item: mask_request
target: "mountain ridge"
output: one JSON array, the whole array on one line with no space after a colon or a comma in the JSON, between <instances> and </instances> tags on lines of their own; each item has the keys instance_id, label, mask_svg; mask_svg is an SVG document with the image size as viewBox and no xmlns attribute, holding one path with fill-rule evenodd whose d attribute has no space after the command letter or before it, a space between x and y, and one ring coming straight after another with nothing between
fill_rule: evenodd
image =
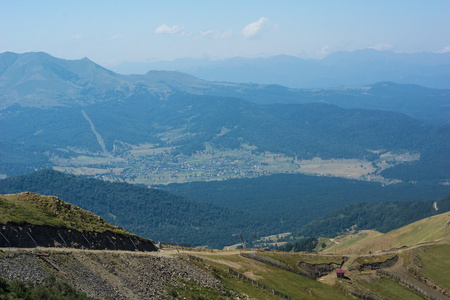
<instances>
[{"instance_id":1,"label":"mountain ridge","mask_svg":"<svg viewBox=\"0 0 450 300\"><path fill-rule=\"evenodd\" d=\"M176 92L186 92L192 94L242 98L255 103L265 104L274 103L293 103L324 102L348 108L374 108L398 111L429 122L447 123L450 118L449 99L450 90L433 89L417 86L388 83L386 78L380 78L365 85L354 88L343 87L316 90L294 89L274 84L276 81L265 84L242 84L229 82L216 82L206 81L185 73L173 71L149 71L144 75L120 75L98 65L86 58L78 60L66 60L53 57L43 52L33 52L21 54L9 52L0 54L0 91L1 109L16 104L41 107L85 105L114 100L124 100L132 94L152 94L163 99ZM409 101L409 109L399 102ZM412 87L416 92L409 92ZM383 83L373 84L378 81Z\"/></svg>"},{"instance_id":2,"label":"mountain ridge","mask_svg":"<svg viewBox=\"0 0 450 300\"><path fill-rule=\"evenodd\" d=\"M261 84L277 84L294 88L323 88L343 86L357 86L366 85L380 81L391 81L404 84L411 83L437 88L450 88L449 76L450 68L450 54L425 52L419 53L397 53L389 51L381 51L373 49L363 49L350 52L334 52L321 59L308 59L287 55L280 55L263 58L250 58L236 57L225 59L210 60L206 59L179 59L171 61L159 61L147 63L125 63L111 68L119 73L144 73L151 69L162 69L185 72L205 80L239 82L251 82Z\"/></svg>"}]
</instances>

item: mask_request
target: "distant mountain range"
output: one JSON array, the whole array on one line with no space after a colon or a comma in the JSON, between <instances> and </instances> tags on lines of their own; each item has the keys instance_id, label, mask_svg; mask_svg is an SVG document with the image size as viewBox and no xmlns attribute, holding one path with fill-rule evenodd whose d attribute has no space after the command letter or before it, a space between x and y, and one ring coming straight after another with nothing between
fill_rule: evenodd
<instances>
[{"instance_id":1,"label":"distant mountain range","mask_svg":"<svg viewBox=\"0 0 450 300\"><path fill-rule=\"evenodd\" d=\"M333 104L346 108L363 108L396 111L427 122L438 124L448 124L450 119L450 90L434 89L409 84L402 85L384 81L392 79L389 75L378 77L382 83L374 84L377 80L368 81L371 85L352 85L348 87L313 90L295 89L273 84L282 77L279 73L270 84L258 84L205 81L186 74L172 71L150 71L144 75L120 75L98 65L86 58L72 61L55 58L43 52L18 54L7 52L0 54L0 109L16 104L23 106L45 107L87 105L101 102L126 99L132 95L147 94L163 99L177 92L183 92L191 94L241 98L258 104L283 103L312 103L316 102ZM449 67L444 63L450 54L422 54L410 55L402 60L411 61L417 56L417 63L444 68ZM277 59L254 60L251 64L263 68L268 64L277 70ZM450 77L442 73L432 73L441 78L432 82L448 81ZM296 78L294 71L285 69L284 73L291 78ZM281 62L300 59L289 57L282 57ZM349 59L353 55L342 53L343 58ZM248 64L243 64L242 69L252 69ZM260 70L257 74L266 74L271 72ZM334 78L339 78L340 74L328 74ZM357 57L363 55L358 52L353 54ZM361 65L360 69L370 70ZM379 52L375 51L378 56L382 56ZM405 81L410 84L415 81ZM234 65L225 63L225 66ZM444 86L450 88L450 84Z\"/></svg>"},{"instance_id":2,"label":"distant mountain range","mask_svg":"<svg viewBox=\"0 0 450 300\"><path fill-rule=\"evenodd\" d=\"M179 59L171 61L160 61L144 63L124 63L112 68L116 72L123 74L144 74L151 70L167 70L184 72L205 80L248 83L269 84L276 84L294 88L324 88L348 86L362 86L381 81L390 81L402 84L415 84L435 88L450 88L450 53L397 53L389 51L379 51L372 49L365 49L352 52L335 52L322 59L304 59L292 56L282 55L265 58L248 58L238 57L214 60L206 59Z\"/></svg>"},{"instance_id":3,"label":"distant mountain range","mask_svg":"<svg viewBox=\"0 0 450 300\"><path fill-rule=\"evenodd\" d=\"M242 84L204 81L183 73L164 71L152 71L144 75L120 75L103 68L87 59L72 61L55 58L45 53L16 54L7 52L0 55L0 126L3 132L0 138L0 152L2 156L0 174L13 175L21 174L45 167L60 167L85 174L87 168L96 175L108 173L112 180L118 173L122 179L134 180L138 175L140 182L154 182L165 176L187 180L193 173L181 162L196 154L201 156L197 176L205 180L210 176L225 178L232 176L247 176L239 164L233 163L238 155L252 168L251 172L282 172L268 166L266 153L289 156L291 166L285 167L284 172L298 167L299 160L319 157L324 159L339 158L364 160L359 166L377 159L389 151L420 155L420 160L405 166L401 173L391 172L388 178L448 180L449 126L438 127L426 123L441 125L448 124L450 119L450 91L384 82L365 87L315 90L291 89L276 85ZM159 164L144 167L153 170L163 163L168 165L162 175L143 174L141 157ZM209 162L206 158L217 150L227 162L225 168L205 167ZM86 154L97 157L91 162L80 158ZM143 152L136 152L140 144L149 148ZM247 157L257 160L252 165ZM76 162L66 159L80 157Z\"/></svg>"}]
</instances>

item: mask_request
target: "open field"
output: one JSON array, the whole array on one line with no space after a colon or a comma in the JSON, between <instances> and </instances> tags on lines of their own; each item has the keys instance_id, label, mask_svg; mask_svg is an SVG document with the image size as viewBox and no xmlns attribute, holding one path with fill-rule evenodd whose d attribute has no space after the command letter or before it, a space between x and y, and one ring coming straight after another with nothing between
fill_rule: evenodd
<instances>
[{"instance_id":1,"label":"open field","mask_svg":"<svg viewBox=\"0 0 450 300\"><path fill-rule=\"evenodd\" d=\"M299 162L300 168L299 172L303 173L321 175L330 175L334 176L352 178L356 179L374 172L376 171L371 162L366 161L357 159L335 159L323 160L320 158L315 158L310 160L303 160Z\"/></svg>"}]
</instances>

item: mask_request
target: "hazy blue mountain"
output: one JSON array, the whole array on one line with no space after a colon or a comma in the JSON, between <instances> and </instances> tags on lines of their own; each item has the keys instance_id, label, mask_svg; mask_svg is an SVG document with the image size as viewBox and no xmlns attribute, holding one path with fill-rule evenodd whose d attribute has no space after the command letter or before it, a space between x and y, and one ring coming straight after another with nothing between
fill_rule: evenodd
<instances>
[{"instance_id":1,"label":"hazy blue mountain","mask_svg":"<svg viewBox=\"0 0 450 300\"><path fill-rule=\"evenodd\" d=\"M93 98L101 98L103 94L114 91L126 94L126 90L122 86L124 82L121 76L103 68L86 58L79 60L65 60L56 58L42 52L18 54L12 53L4 53L0 55L0 94L1 108L17 103L27 106L40 106L44 107L51 106L80 104L93 102Z\"/></svg>"},{"instance_id":2,"label":"hazy blue mountain","mask_svg":"<svg viewBox=\"0 0 450 300\"><path fill-rule=\"evenodd\" d=\"M179 59L171 61L160 61L148 63L124 63L113 68L116 72L125 74L134 73L143 74L150 70L168 70L184 72L209 81L219 81L266 84L277 84L293 88L322 88L346 86L359 86L371 84L380 81L389 81L405 84L416 84L434 88L450 88L450 53L396 53L389 51L379 51L371 49L365 49L352 52L335 52L319 60L282 55L265 58L246 58L238 57L217 60L201 59Z\"/></svg>"},{"instance_id":3,"label":"hazy blue mountain","mask_svg":"<svg viewBox=\"0 0 450 300\"><path fill-rule=\"evenodd\" d=\"M404 85L385 82L359 87L348 87L306 90L289 88L274 84L265 85L245 83L213 82L202 80L187 74L173 71L150 71L143 75L120 75L105 69L86 58L79 60L62 60L43 53L32 53L18 54L7 52L0 55L0 109L15 104L40 107L86 105L106 101L125 99L131 95L142 94L151 94L157 98L164 99L177 92L186 92L192 94L242 98L252 102L263 104L280 103L307 103L316 102L333 104L346 108L364 108L397 111L418 119L437 124L448 124L450 119L450 90L435 89L412 85ZM271 59L259 59L249 66L246 59L236 58L231 61L221 61L224 67L242 66L241 75L247 70L268 66L279 71L273 73L273 83L282 77L280 73L289 74L292 60L315 65L317 61L306 61L286 56L279 56ZM418 62L429 65L442 62L441 56L416 54ZM349 57L349 53L337 53L321 61L327 62L327 66L339 65L339 61ZM389 58L389 53L374 51L379 57L384 53ZM267 72L258 71L257 73L268 77ZM450 77L441 77L446 80ZM283 64L282 68L276 67Z\"/></svg>"}]
</instances>

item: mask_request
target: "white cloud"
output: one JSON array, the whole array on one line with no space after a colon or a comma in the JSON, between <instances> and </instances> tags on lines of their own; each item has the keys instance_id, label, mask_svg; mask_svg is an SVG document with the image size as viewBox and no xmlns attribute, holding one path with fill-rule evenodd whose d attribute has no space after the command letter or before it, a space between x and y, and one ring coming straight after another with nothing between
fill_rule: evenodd
<instances>
[{"instance_id":1,"label":"white cloud","mask_svg":"<svg viewBox=\"0 0 450 300\"><path fill-rule=\"evenodd\" d=\"M184 32L184 27L182 26L175 25L171 27L168 26L164 24L156 28L154 32L157 34L183 34Z\"/></svg>"},{"instance_id":2,"label":"white cloud","mask_svg":"<svg viewBox=\"0 0 450 300\"><path fill-rule=\"evenodd\" d=\"M222 31L218 30L214 30L210 29L211 30L208 30L200 32L200 37L205 38L219 39L223 39L228 38L232 36L232 31L230 30Z\"/></svg>"},{"instance_id":3,"label":"white cloud","mask_svg":"<svg viewBox=\"0 0 450 300\"><path fill-rule=\"evenodd\" d=\"M123 38L123 35L119 34L117 34L107 39L108 40L114 40Z\"/></svg>"},{"instance_id":4,"label":"white cloud","mask_svg":"<svg viewBox=\"0 0 450 300\"><path fill-rule=\"evenodd\" d=\"M327 45L323 47L320 52L321 55L327 55L329 53L330 47L331 46Z\"/></svg>"},{"instance_id":5,"label":"white cloud","mask_svg":"<svg viewBox=\"0 0 450 300\"><path fill-rule=\"evenodd\" d=\"M208 30L200 32L200 35L203 36L210 36L214 34L215 32L216 31L209 29L211 30Z\"/></svg>"},{"instance_id":6,"label":"white cloud","mask_svg":"<svg viewBox=\"0 0 450 300\"><path fill-rule=\"evenodd\" d=\"M271 29L270 21L267 18L263 17L257 21L249 24L242 30L242 34L244 38L248 39L261 37L262 35Z\"/></svg>"},{"instance_id":7,"label":"white cloud","mask_svg":"<svg viewBox=\"0 0 450 300\"><path fill-rule=\"evenodd\" d=\"M385 43L383 44L384 43L380 43L378 44L377 44L373 46L367 47L370 49L372 49L380 51L389 49L393 47L393 45Z\"/></svg>"},{"instance_id":8,"label":"white cloud","mask_svg":"<svg viewBox=\"0 0 450 300\"><path fill-rule=\"evenodd\" d=\"M450 52L450 45L448 45L446 46L442 49L436 52L439 53L446 53Z\"/></svg>"},{"instance_id":9,"label":"white cloud","mask_svg":"<svg viewBox=\"0 0 450 300\"><path fill-rule=\"evenodd\" d=\"M72 39L81 39L83 36L80 34L77 34L70 36Z\"/></svg>"}]
</instances>

